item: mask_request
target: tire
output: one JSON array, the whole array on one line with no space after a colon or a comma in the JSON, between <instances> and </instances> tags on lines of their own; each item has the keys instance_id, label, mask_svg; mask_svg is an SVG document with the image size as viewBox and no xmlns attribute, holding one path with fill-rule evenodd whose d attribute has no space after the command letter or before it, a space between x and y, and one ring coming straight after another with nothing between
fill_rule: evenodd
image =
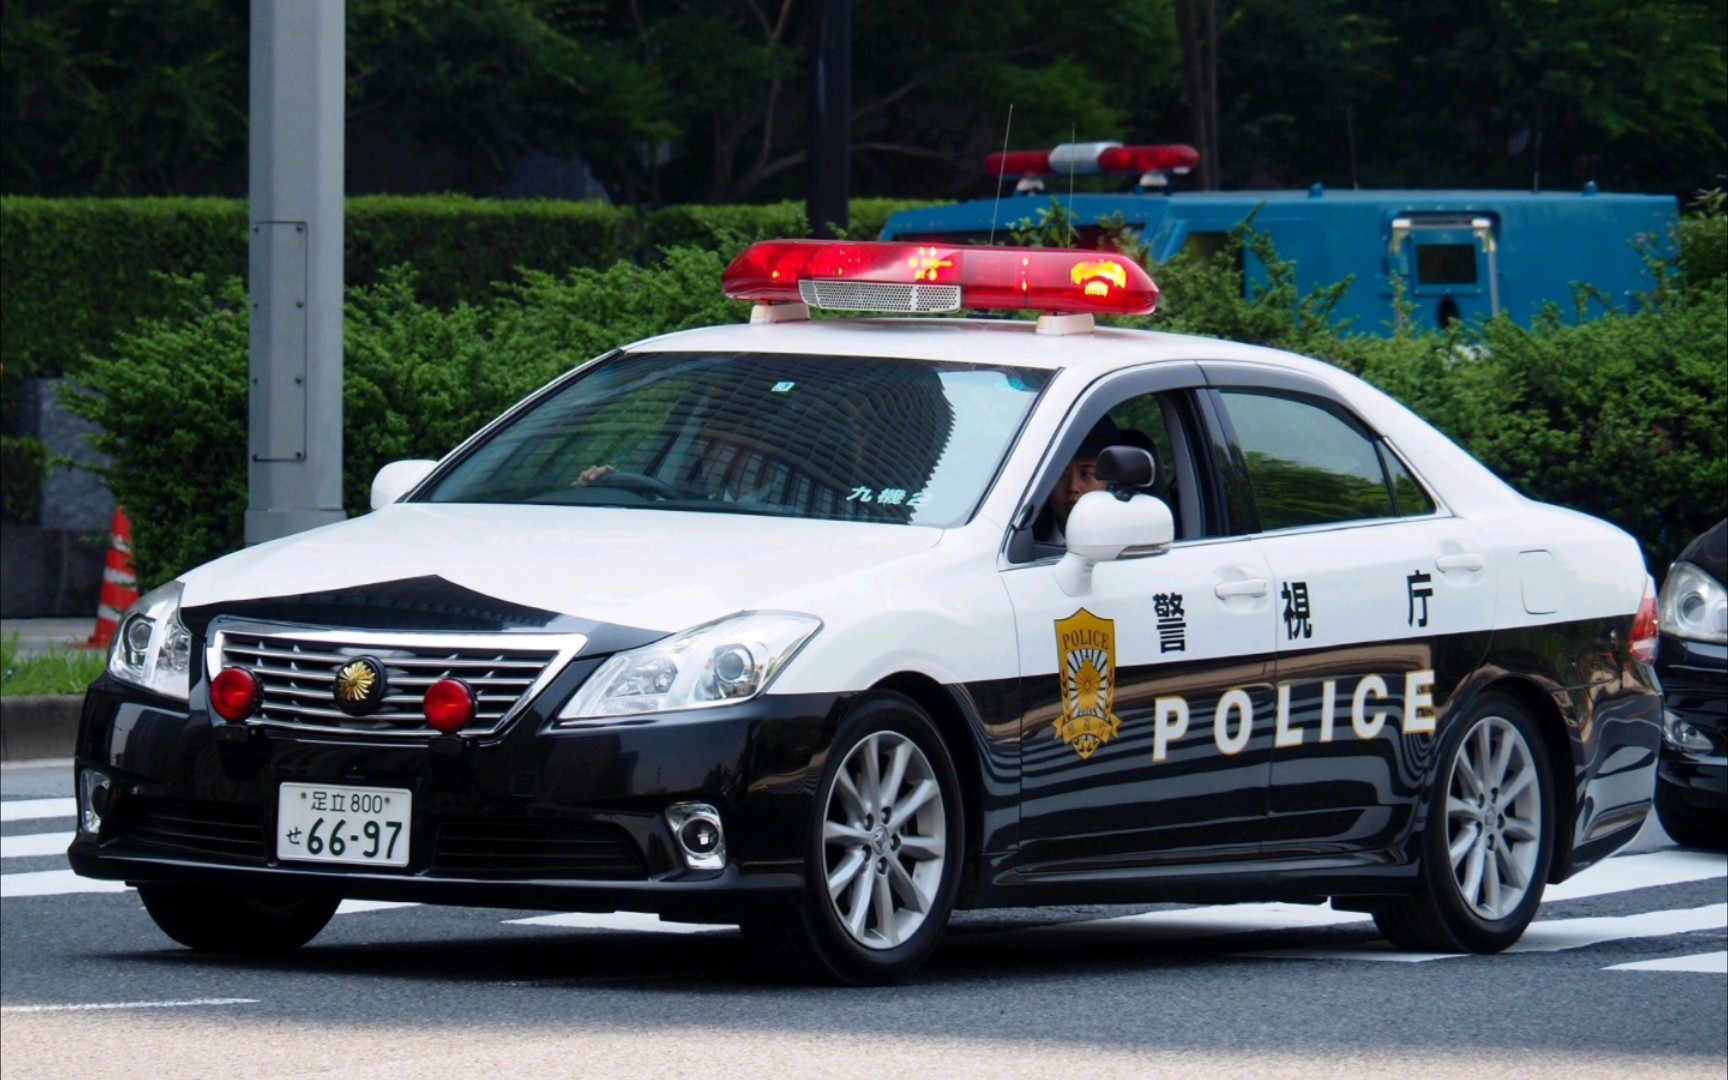
<instances>
[{"instance_id":1,"label":"tire","mask_svg":"<svg viewBox=\"0 0 1728 1080\"><path fill-rule=\"evenodd\" d=\"M1658 779L1655 791L1655 804L1657 815L1664 830L1675 842L1683 846L1719 850L1728 849L1728 826L1721 811L1713 811L1687 803L1673 786Z\"/></svg>"},{"instance_id":2,"label":"tire","mask_svg":"<svg viewBox=\"0 0 1728 1080\"><path fill-rule=\"evenodd\" d=\"M819 781L804 853L807 887L795 906L780 918L744 926L745 935L769 962L795 974L833 985L892 984L908 978L924 964L936 947L956 900L965 849L962 795L952 759L933 722L917 704L901 695L883 692L869 695L842 721ZM920 801L909 814L904 807L914 797Z\"/></svg>"},{"instance_id":3,"label":"tire","mask_svg":"<svg viewBox=\"0 0 1728 1080\"><path fill-rule=\"evenodd\" d=\"M1416 893L1382 906L1373 914L1378 928L1395 946L1412 952L1499 953L1518 940L1536 913L1552 863L1554 816L1553 771L1537 724L1516 698L1490 691L1443 738L1427 810Z\"/></svg>"},{"instance_id":4,"label":"tire","mask_svg":"<svg viewBox=\"0 0 1728 1080\"><path fill-rule=\"evenodd\" d=\"M155 884L138 885L141 900L156 925L171 939L193 950L234 954L265 955L290 952L312 940L331 919L340 903L339 899L290 895L247 895L230 891Z\"/></svg>"}]
</instances>

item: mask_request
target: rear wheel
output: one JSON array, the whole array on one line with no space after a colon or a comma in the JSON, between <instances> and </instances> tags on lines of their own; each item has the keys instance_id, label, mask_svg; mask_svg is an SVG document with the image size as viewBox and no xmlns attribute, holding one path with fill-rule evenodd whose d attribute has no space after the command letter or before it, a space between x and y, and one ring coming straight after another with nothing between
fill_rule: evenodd
<instances>
[{"instance_id":1,"label":"rear wheel","mask_svg":"<svg viewBox=\"0 0 1728 1080\"><path fill-rule=\"evenodd\" d=\"M1380 908L1374 915L1378 927L1395 946L1412 951L1489 953L1501 951L1518 940L1534 916L1541 899L1552 860L1553 809L1552 772L1537 725L1519 702L1507 695L1490 692L1448 735L1441 746L1441 768L1430 796L1417 892Z\"/></svg>"},{"instance_id":2,"label":"rear wheel","mask_svg":"<svg viewBox=\"0 0 1728 1080\"><path fill-rule=\"evenodd\" d=\"M1685 802L1675 787L1658 779L1655 790L1655 803L1657 815L1664 830L1677 843L1683 846L1721 850L1728 847L1728 826L1720 810L1714 812Z\"/></svg>"},{"instance_id":3,"label":"rear wheel","mask_svg":"<svg viewBox=\"0 0 1728 1080\"><path fill-rule=\"evenodd\" d=\"M289 952L307 943L321 931L335 913L339 899L296 895L244 894L231 891L142 883L138 888L142 902L156 925L173 940L195 950L239 954L265 954Z\"/></svg>"},{"instance_id":4,"label":"rear wheel","mask_svg":"<svg viewBox=\"0 0 1728 1080\"><path fill-rule=\"evenodd\" d=\"M788 917L744 927L747 934L794 971L829 983L884 984L903 980L919 968L934 950L956 899L964 847L961 795L953 763L934 724L917 704L896 693L872 694L842 723L821 778L805 854L806 892Z\"/></svg>"}]
</instances>

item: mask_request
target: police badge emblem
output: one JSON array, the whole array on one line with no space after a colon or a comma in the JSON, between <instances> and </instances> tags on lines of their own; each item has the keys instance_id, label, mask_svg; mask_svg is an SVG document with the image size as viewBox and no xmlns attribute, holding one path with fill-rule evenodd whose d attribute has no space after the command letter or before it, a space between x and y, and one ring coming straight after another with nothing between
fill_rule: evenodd
<instances>
[{"instance_id":1,"label":"police badge emblem","mask_svg":"<svg viewBox=\"0 0 1728 1080\"><path fill-rule=\"evenodd\" d=\"M382 663L367 655L350 661L336 671L332 693L336 705L345 714L358 717L376 711L382 704L387 688L386 675Z\"/></svg>"},{"instance_id":2,"label":"police badge emblem","mask_svg":"<svg viewBox=\"0 0 1728 1080\"><path fill-rule=\"evenodd\" d=\"M1115 688L1115 649L1113 620L1099 618L1083 608L1068 618L1056 621L1057 653L1062 695L1062 716L1054 725L1056 735L1069 745L1084 759L1118 734L1121 720L1112 713Z\"/></svg>"}]
</instances>

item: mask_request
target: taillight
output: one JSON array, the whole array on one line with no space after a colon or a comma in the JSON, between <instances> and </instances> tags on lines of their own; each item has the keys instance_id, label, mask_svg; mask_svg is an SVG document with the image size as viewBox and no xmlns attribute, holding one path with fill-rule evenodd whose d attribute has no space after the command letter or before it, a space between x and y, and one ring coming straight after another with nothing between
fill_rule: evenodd
<instances>
[{"instance_id":1,"label":"taillight","mask_svg":"<svg viewBox=\"0 0 1728 1080\"><path fill-rule=\"evenodd\" d=\"M213 710L227 722L236 723L243 721L256 710L262 699L262 686L256 676L249 670L242 668L227 668L217 674L211 684L210 697Z\"/></svg>"},{"instance_id":2,"label":"taillight","mask_svg":"<svg viewBox=\"0 0 1728 1080\"><path fill-rule=\"evenodd\" d=\"M1634 619L1629 645L1629 652L1633 657L1646 663L1653 663L1656 656L1659 637L1659 629L1657 603L1653 582L1647 577L1645 590L1637 614Z\"/></svg>"},{"instance_id":3,"label":"taillight","mask_svg":"<svg viewBox=\"0 0 1728 1080\"><path fill-rule=\"evenodd\" d=\"M438 731L449 734L458 731L473 719L477 711L477 701L474 693L467 684L457 679L445 678L434 683L426 690L423 701L423 708L429 724Z\"/></svg>"}]
</instances>

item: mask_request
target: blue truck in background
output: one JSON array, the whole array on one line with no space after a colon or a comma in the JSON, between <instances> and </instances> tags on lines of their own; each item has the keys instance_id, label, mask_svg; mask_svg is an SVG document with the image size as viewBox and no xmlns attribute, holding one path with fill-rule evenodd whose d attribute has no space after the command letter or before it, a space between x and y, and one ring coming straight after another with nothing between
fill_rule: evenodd
<instances>
[{"instance_id":1,"label":"blue truck in background","mask_svg":"<svg viewBox=\"0 0 1728 1080\"><path fill-rule=\"evenodd\" d=\"M1637 307L1637 298L1654 284L1643 253L1669 251L1679 206L1674 196L1600 193L1592 183L1579 192L1523 192L1492 190L1329 190L1319 184L1300 190L1162 193L1168 176L1148 172L1134 193L1055 195L1071 218L1079 243L1093 247L1104 241L1104 225L1116 217L1141 236L1155 265L1187 250L1208 254L1224 249L1231 231L1251 215L1254 228L1269 235L1280 259L1292 261L1298 288L1304 292L1349 278L1353 281L1334 314L1362 333L1390 333L1396 324L1395 287L1400 279L1416 328L1441 328L1456 320L1476 321L1504 313L1525 326L1550 302L1569 315L1575 310L1575 284L1589 287L1585 317ZM892 214L880 238L981 244L1037 217L1051 202L1035 176L1023 176L1015 194ZM1115 144L1066 144L1049 153L1044 175L1064 176L1063 164L1083 163L1077 174L1111 171L1091 166L1101 155L1108 164ZM1265 267L1248 252L1241 267L1247 294L1266 282Z\"/></svg>"}]
</instances>

